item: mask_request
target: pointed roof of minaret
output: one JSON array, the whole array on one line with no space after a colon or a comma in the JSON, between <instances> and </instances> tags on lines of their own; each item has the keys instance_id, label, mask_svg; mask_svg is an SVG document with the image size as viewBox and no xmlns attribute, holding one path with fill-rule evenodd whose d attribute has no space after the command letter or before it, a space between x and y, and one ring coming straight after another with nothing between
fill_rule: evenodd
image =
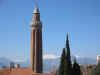
<instances>
[{"instance_id":1,"label":"pointed roof of minaret","mask_svg":"<svg viewBox=\"0 0 100 75\"><path fill-rule=\"evenodd\" d=\"M40 13L39 10L38 6L36 4L35 6L33 14L34 13Z\"/></svg>"}]
</instances>

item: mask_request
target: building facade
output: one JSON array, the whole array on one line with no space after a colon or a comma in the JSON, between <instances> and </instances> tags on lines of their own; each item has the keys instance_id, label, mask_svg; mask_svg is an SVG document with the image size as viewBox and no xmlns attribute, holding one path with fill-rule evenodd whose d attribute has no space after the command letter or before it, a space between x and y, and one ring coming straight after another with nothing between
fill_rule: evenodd
<instances>
[{"instance_id":1,"label":"building facade","mask_svg":"<svg viewBox=\"0 0 100 75\"><path fill-rule=\"evenodd\" d=\"M97 65L100 61L100 55L97 55Z\"/></svg>"}]
</instances>

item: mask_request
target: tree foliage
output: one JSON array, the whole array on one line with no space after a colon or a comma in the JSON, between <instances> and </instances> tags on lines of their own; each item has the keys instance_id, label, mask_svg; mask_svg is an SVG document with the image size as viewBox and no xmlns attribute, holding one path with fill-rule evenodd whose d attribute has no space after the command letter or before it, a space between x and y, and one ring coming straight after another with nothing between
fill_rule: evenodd
<instances>
[{"instance_id":1,"label":"tree foliage","mask_svg":"<svg viewBox=\"0 0 100 75\"><path fill-rule=\"evenodd\" d=\"M69 44L68 35L66 41L66 46L63 50L62 57L61 55L61 60L59 70L59 75L71 75L72 67L71 61L70 50Z\"/></svg>"},{"instance_id":2,"label":"tree foliage","mask_svg":"<svg viewBox=\"0 0 100 75\"><path fill-rule=\"evenodd\" d=\"M78 64L75 59L74 63L72 68L71 56L70 53L70 49L68 36L67 34L66 45L64 49L63 47L63 52L62 52L60 64L59 68L58 75L81 75L81 72L79 64Z\"/></svg>"},{"instance_id":3,"label":"tree foliage","mask_svg":"<svg viewBox=\"0 0 100 75\"><path fill-rule=\"evenodd\" d=\"M94 70L93 69L92 75L100 75L100 61Z\"/></svg>"},{"instance_id":4,"label":"tree foliage","mask_svg":"<svg viewBox=\"0 0 100 75\"><path fill-rule=\"evenodd\" d=\"M81 75L81 72L79 64L76 62L76 58L74 61L73 68L73 75Z\"/></svg>"},{"instance_id":5,"label":"tree foliage","mask_svg":"<svg viewBox=\"0 0 100 75\"><path fill-rule=\"evenodd\" d=\"M64 63L65 59L65 48L64 48L62 53L60 65L59 70L59 75L64 75L64 71L65 61Z\"/></svg>"}]
</instances>

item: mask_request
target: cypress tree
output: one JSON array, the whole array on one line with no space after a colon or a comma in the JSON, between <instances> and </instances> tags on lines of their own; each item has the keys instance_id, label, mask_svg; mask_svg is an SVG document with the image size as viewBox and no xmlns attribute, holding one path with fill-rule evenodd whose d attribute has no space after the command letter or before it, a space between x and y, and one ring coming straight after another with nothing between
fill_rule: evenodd
<instances>
[{"instance_id":1,"label":"cypress tree","mask_svg":"<svg viewBox=\"0 0 100 75\"><path fill-rule=\"evenodd\" d=\"M65 59L65 48L63 48L63 52L62 52L60 64L59 71L59 75L64 75L64 69L65 61L64 63Z\"/></svg>"},{"instance_id":2,"label":"cypress tree","mask_svg":"<svg viewBox=\"0 0 100 75\"><path fill-rule=\"evenodd\" d=\"M63 53L62 53L60 65L59 70L59 75L72 75L72 71L71 73L72 69L71 58L70 53L70 49L69 45L68 34L67 36L66 42L66 46L63 50Z\"/></svg>"},{"instance_id":3,"label":"cypress tree","mask_svg":"<svg viewBox=\"0 0 100 75\"><path fill-rule=\"evenodd\" d=\"M72 68L71 57L70 52L69 41L68 36L67 34L66 44L65 51L66 49L65 53L66 51L65 58L65 67L66 65L65 70L67 74L64 75L73 75L71 74L72 72Z\"/></svg>"},{"instance_id":4,"label":"cypress tree","mask_svg":"<svg viewBox=\"0 0 100 75\"><path fill-rule=\"evenodd\" d=\"M73 68L73 75L81 75L81 72L79 64L76 62L76 58L74 61Z\"/></svg>"},{"instance_id":5,"label":"cypress tree","mask_svg":"<svg viewBox=\"0 0 100 75\"><path fill-rule=\"evenodd\" d=\"M67 60L65 58L64 63L64 75L71 75L70 72L70 70L68 66L69 66Z\"/></svg>"}]
</instances>

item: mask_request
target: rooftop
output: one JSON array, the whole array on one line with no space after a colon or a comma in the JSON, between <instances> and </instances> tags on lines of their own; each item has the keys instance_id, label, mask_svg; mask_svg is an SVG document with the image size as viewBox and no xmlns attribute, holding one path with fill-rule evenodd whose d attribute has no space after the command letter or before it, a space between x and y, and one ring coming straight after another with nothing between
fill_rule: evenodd
<instances>
[{"instance_id":1,"label":"rooftop","mask_svg":"<svg viewBox=\"0 0 100 75\"><path fill-rule=\"evenodd\" d=\"M31 71L33 70L26 68L15 68L9 69L11 68L6 68L1 70L0 71L0 75L54 75L54 73L42 73L44 74L40 73L35 73Z\"/></svg>"}]
</instances>

